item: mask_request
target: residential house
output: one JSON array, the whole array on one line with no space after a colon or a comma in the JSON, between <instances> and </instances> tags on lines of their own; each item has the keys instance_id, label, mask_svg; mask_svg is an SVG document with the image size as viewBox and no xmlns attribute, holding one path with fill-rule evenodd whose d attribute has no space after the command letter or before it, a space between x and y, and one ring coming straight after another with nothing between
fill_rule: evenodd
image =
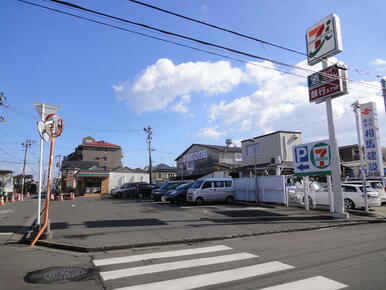
<instances>
[{"instance_id":1,"label":"residential house","mask_svg":"<svg viewBox=\"0 0 386 290\"><path fill-rule=\"evenodd\" d=\"M277 131L272 133L244 140L241 142L242 146L242 167L240 171L242 176L251 176L257 174L274 174L278 175L283 174L288 174L293 172L293 151L292 147L302 143L301 132L285 131Z\"/></svg>"},{"instance_id":2,"label":"residential house","mask_svg":"<svg viewBox=\"0 0 386 290\"><path fill-rule=\"evenodd\" d=\"M215 145L197 144L192 144L182 153L175 159L177 166L177 179L196 179L216 171L223 171L228 175L233 173L235 168L241 166L241 148L237 147Z\"/></svg>"},{"instance_id":3,"label":"residential house","mask_svg":"<svg viewBox=\"0 0 386 290\"><path fill-rule=\"evenodd\" d=\"M65 157L63 161L82 161L97 162L99 167L107 169L111 169L118 168L122 166L122 151L120 146L103 141L97 141L92 137L89 136L82 139L82 144L77 146L74 152L69 155Z\"/></svg>"},{"instance_id":4,"label":"residential house","mask_svg":"<svg viewBox=\"0 0 386 290\"><path fill-rule=\"evenodd\" d=\"M161 184L162 182L167 181L173 179L175 179L176 175L176 167L172 167L167 165L163 163L157 165L152 168L152 179L153 183L157 184Z\"/></svg>"},{"instance_id":5,"label":"residential house","mask_svg":"<svg viewBox=\"0 0 386 290\"><path fill-rule=\"evenodd\" d=\"M149 175L148 171L139 168L133 169L127 167L123 167L110 171L109 176L109 183L108 192L117 187L120 186L125 183L134 182L149 182Z\"/></svg>"}]
</instances>

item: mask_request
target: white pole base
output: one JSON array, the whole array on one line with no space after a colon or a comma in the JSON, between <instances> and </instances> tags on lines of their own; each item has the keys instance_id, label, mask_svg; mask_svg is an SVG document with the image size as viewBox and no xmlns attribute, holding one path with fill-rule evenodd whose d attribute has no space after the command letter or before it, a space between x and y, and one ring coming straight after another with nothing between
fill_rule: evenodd
<instances>
[{"instance_id":1,"label":"white pole base","mask_svg":"<svg viewBox=\"0 0 386 290\"><path fill-rule=\"evenodd\" d=\"M349 213L345 212L343 213L333 212L332 215L332 217L337 218L343 218L348 219L350 218Z\"/></svg>"}]
</instances>

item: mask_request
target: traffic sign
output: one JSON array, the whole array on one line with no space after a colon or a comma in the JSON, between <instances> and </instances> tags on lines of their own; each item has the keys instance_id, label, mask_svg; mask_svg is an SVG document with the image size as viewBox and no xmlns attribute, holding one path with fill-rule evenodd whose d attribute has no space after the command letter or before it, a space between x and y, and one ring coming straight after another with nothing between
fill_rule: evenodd
<instances>
[{"instance_id":1,"label":"traffic sign","mask_svg":"<svg viewBox=\"0 0 386 290\"><path fill-rule=\"evenodd\" d=\"M294 166L294 171L295 175L301 176L320 175L331 175L331 151L328 139L323 141L320 141L293 146Z\"/></svg>"}]
</instances>

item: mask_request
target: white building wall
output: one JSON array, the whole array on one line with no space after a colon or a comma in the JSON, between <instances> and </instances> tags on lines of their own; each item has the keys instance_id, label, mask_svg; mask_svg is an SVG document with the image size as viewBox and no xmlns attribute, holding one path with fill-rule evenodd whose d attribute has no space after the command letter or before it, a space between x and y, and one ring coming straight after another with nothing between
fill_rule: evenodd
<instances>
[{"instance_id":1,"label":"white building wall","mask_svg":"<svg viewBox=\"0 0 386 290\"><path fill-rule=\"evenodd\" d=\"M256 141L250 140L242 142L242 166L250 166L255 164L261 164L270 163L272 158L280 157L282 161L293 161L292 150L293 145L301 144L301 134L294 133L278 132L278 133L258 138L256 138ZM259 143L259 151L256 155L256 158L253 154L251 155L247 155L247 146L255 143Z\"/></svg>"},{"instance_id":2,"label":"white building wall","mask_svg":"<svg viewBox=\"0 0 386 290\"><path fill-rule=\"evenodd\" d=\"M110 172L109 177L109 192L113 189L125 183L132 182L149 182L149 174L147 173L136 173L128 172L130 173L124 172Z\"/></svg>"}]
</instances>

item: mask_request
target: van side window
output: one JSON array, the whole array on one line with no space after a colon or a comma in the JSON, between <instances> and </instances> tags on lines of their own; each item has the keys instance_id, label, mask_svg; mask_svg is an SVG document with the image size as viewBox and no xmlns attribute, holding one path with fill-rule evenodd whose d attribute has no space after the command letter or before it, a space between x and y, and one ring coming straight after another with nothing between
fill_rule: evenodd
<instances>
[{"instance_id":1,"label":"van side window","mask_svg":"<svg viewBox=\"0 0 386 290\"><path fill-rule=\"evenodd\" d=\"M232 187L232 181L225 181L225 187Z\"/></svg>"},{"instance_id":2,"label":"van side window","mask_svg":"<svg viewBox=\"0 0 386 290\"><path fill-rule=\"evenodd\" d=\"M216 188L220 188L224 187L224 182L222 181L214 181L214 187Z\"/></svg>"},{"instance_id":3,"label":"van side window","mask_svg":"<svg viewBox=\"0 0 386 290\"><path fill-rule=\"evenodd\" d=\"M211 188L212 186L211 182L212 183L211 181L206 181L208 182L204 182L203 186L202 184L202 189Z\"/></svg>"}]
</instances>

